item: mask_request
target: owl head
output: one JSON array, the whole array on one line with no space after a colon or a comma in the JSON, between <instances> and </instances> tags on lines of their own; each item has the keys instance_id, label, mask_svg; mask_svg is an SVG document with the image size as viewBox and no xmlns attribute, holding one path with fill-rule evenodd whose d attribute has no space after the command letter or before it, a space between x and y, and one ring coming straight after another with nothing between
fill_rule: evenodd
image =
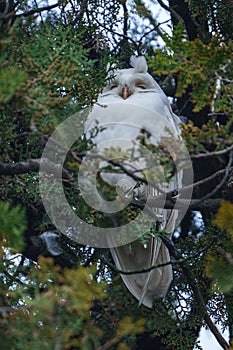
<instances>
[{"instance_id":1,"label":"owl head","mask_svg":"<svg viewBox=\"0 0 233 350\"><path fill-rule=\"evenodd\" d=\"M161 89L151 75L147 72L148 68L145 57L141 56L137 57L133 56L130 62L132 68L111 71L111 75L112 79L110 79L109 84L104 88L102 92L102 97L109 94L113 94L117 95L121 97L125 100L135 93L144 93L150 91L156 92L163 93Z\"/></svg>"}]
</instances>

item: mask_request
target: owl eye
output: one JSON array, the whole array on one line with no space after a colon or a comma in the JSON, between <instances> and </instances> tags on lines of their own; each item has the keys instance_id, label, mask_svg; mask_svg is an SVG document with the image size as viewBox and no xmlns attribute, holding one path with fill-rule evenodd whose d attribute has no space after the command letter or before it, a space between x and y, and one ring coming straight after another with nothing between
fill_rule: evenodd
<instances>
[{"instance_id":1,"label":"owl eye","mask_svg":"<svg viewBox=\"0 0 233 350\"><path fill-rule=\"evenodd\" d=\"M113 84L112 86L111 84L110 90L114 89L118 87L118 84Z\"/></svg>"},{"instance_id":2,"label":"owl eye","mask_svg":"<svg viewBox=\"0 0 233 350\"><path fill-rule=\"evenodd\" d=\"M138 84L137 87L141 89L146 89L145 85L141 84Z\"/></svg>"}]
</instances>

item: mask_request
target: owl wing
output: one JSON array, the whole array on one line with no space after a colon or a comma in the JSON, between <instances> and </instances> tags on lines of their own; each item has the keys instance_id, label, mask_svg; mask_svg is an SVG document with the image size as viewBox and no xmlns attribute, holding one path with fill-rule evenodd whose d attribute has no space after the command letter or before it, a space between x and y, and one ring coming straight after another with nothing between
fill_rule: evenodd
<instances>
[{"instance_id":1,"label":"owl wing","mask_svg":"<svg viewBox=\"0 0 233 350\"><path fill-rule=\"evenodd\" d=\"M144 246L140 240L137 240L129 244L111 249L112 256L117 268L124 271L140 271L143 269L153 268L150 271L141 273L121 274L124 283L131 293L138 299L139 303L151 308L155 299L165 297L173 277L172 266L170 263L170 257L168 249L161 240L152 236ZM166 230L166 232L172 234L175 228L178 215L178 210L173 210L157 209L154 213L159 212L162 224L160 228ZM148 194L155 195L156 191L149 188ZM170 187L177 188L178 184L174 181ZM156 265L160 265L165 264L162 266L156 267Z\"/></svg>"}]
</instances>

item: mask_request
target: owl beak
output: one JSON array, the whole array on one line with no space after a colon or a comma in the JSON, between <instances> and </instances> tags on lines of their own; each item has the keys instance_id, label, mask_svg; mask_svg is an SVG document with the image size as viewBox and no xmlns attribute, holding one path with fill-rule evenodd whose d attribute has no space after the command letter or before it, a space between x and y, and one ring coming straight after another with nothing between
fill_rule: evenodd
<instances>
[{"instance_id":1,"label":"owl beak","mask_svg":"<svg viewBox=\"0 0 233 350\"><path fill-rule=\"evenodd\" d=\"M122 88L121 95L124 100L128 98L131 94L128 86L125 86Z\"/></svg>"}]
</instances>

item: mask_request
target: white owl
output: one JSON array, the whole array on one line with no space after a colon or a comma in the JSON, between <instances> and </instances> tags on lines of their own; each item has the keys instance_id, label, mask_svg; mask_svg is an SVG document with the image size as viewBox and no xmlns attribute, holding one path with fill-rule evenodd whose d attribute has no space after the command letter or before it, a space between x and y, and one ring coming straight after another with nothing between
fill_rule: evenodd
<instances>
[{"instance_id":1,"label":"white owl","mask_svg":"<svg viewBox=\"0 0 233 350\"><path fill-rule=\"evenodd\" d=\"M157 83L147 71L147 65L144 57L135 57L130 61L133 68L114 71L112 79L99 96L98 100L85 123L85 132L87 133L98 124L102 131L96 134L93 138L97 153L106 154L106 149L119 148L124 152L128 150L134 150L134 155L123 161L125 168L135 174L140 178L146 165L136 141L143 130L147 130L151 142L156 146L163 137L171 137L176 140L180 139L179 119L172 111L167 97ZM169 253L165 245L158 239L151 237L144 246L139 239L120 246L110 246L112 256L117 268L122 270L133 271L170 261ZM149 272L126 275L122 274L122 278L129 291L144 305L151 308L155 298L165 297L172 279L172 266L168 265L154 269ZM102 173L102 178L112 185L120 185L128 191L132 189L139 197L146 194L155 195L161 194L163 190L170 190L181 186L182 176L182 171L179 171L168 185L162 183L148 186L144 185L136 189L137 179L133 179L129 174L115 173ZM155 211L161 219L160 228L165 229L170 235L174 231L177 217L177 210L171 210L159 209ZM111 206L111 202L104 207L106 211ZM174 151L169 149L170 154Z\"/></svg>"}]
</instances>

